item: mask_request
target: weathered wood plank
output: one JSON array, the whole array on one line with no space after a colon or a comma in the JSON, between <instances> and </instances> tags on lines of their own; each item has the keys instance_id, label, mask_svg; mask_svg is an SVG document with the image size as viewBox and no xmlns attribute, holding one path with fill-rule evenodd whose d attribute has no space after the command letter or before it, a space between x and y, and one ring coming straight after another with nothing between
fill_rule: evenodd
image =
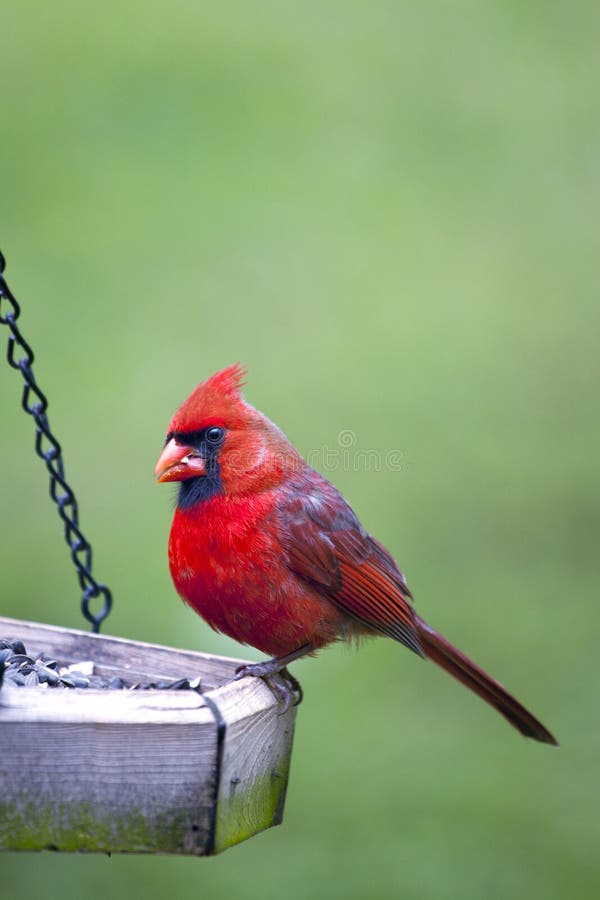
<instances>
[{"instance_id":1,"label":"weathered wood plank","mask_svg":"<svg viewBox=\"0 0 600 900\"><path fill-rule=\"evenodd\" d=\"M209 849L214 825L215 769L217 730L213 715L198 696L196 707L182 708L182 697L163 690L153 697L124 691L67 691L13 688L0 692L0 844L4 849L134 851L204 853Z\"/></svg>"},{"instance_id":2,"label":"weathered wood plank","mask_svg":"<svg viewBox=\"0 0 600 900\"><path fill-rule=\"evenodd\" d=\"M293 707L284 716L271 690L261 679L230 680L239 661L54 627L0 618L0 636L24 640L29 654L41 652L66 664L92 658L98 673L148 681L200 675L204 685L222 685L204 695L191 691L142 691L5 687L0 690L0 849L43 849L204 854L220 851L281 820L295 716Z\"/></svg>"},{"instance_id":3,"label":"weathered wood plank","mask_svg":"<svg viewBox=\"0 0 600 900\"><path fill-rule=\"evenodd\" d=\"M270 826L281 822L287 787L296 710L293 706L283 715L281 705L266 703L265 691L270 691L260 679L250 678L240 682L240 690L234 691L227 686L211 693L211 697L217 706L227 734L222 753L218 791L215 837L215 850L220 851Z\"/></svg>"},{"instance_id":4,"label":"weathered wood plank","mask_svg":"<svg viewBox=\"0 0 600 900\"><path fill-rule=\"evenodd\" d=\"M157 690L136 691L124 690L61 689L47 688L7 687L0 692L0 720L4 725L13 722L49 722L57 724L99 724L103 723L124 724L195 724L214 721L214 717L201 695L191 690L179 691Z\"/></svg>"}]
</instances>

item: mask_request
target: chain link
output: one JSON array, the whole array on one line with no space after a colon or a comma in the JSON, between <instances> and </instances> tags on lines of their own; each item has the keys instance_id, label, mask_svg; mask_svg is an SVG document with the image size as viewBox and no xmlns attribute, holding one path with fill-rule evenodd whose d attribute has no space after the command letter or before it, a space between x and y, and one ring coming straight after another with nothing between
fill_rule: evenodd
<instances>
[{"instance_id":1,"label":"chain link","mask_svg":"<svg viewBox=\"0 0 600 900\"><path fill-rule=\"evenodd\" d=\"M45 462L50 478L50 495L57 507L58 513L64 524L64 534L82 591L81 610L84 617L91 623L93 632L98 634L102 622L109 614L112 604L112 595L107 586L96 581L91 573L92 563L92 548L79 528L77 499L65 478L61 446L50 430L47 414L48 401L36 382L31 368L34 360L33 351L22 335L16 323L20 313L19 305L4 279L5 259L0 251L0 324L8 326L9 332L7 359L11 367L20 371L24 382L21 405L25 412L33 417L36 427L35 452ZM103 607L94 614L90 606L91 601L103 597ZM22 353L17 359L17 349Z\"/></svg>"}]
</instances>

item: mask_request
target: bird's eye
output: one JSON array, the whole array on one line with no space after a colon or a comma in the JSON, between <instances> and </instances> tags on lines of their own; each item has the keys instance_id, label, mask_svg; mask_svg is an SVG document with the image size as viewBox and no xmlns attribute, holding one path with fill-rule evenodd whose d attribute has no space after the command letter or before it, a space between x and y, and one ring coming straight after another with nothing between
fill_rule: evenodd
<instances>
[{"instance_id":1,"label":"bird's eye","mask_svg":"<svg viewBox=\"0 0 600 900\"><path fill-rule=\"evenodd\" d=\"M205 436L208 443L212 444L216 444L220 443L223 438L225 433L223 428L217 426L213 426L208 428Z\"/></svg>"}]
</instances>

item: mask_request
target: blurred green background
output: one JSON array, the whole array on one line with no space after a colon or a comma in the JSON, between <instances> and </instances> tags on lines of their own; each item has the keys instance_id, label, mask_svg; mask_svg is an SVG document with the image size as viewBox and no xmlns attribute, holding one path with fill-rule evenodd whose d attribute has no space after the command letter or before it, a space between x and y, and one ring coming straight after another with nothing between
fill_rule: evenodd
<instances>
[{"instance_id":1,"label":"blurred green background","mask_svg":"<svg viewBox=\"0 0 600 900\"><path fill-rule=\"evenodd\" d=\"M421 613L517 693L562 740L559 752L525 741L455 682L389 641L373 641L358 653L339 646L295 667L307 694L299 713L285 824L213 859L2 855L0 873L6 897L176 898L444 900L596 898L600 884L597 847L600 734L597 694L598 594L598 338L600 13L597 4L556 2L325 2L144 3L10 2L3 4L0 98L1 238L10 284L22 304L22 329L36 352L35 372L50 401L50 421L65 449L67 472L80 498L82 526L94 545L96 576L112 586L116 603L105 633L238 656L244 649L215 634L178 601L167 572L166 545L174 496L152 477L170 415L196 382L236 359L249 364L247 395L307 454L338 448L342 430L355 432L354 450L373 450L402 463L366 471L351 452L328 474L405 569ZM32 423L19 409L20 377L5 365L1 375L2 614L81 628L76 585L41 465L34 457Z\"/></svg>"}]
</instances>

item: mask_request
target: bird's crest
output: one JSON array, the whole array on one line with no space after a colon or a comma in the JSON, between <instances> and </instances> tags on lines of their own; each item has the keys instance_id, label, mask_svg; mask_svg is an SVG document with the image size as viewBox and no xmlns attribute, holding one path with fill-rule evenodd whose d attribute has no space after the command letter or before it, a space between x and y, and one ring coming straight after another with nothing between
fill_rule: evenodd
<instances>
[{"instance_id":1,"label":"bird's crest","mask_svg":"<svg viewBox=\"0 0 600 900\"><path fill-rule=\"evenodd\" d=\"M237 362L214 374L199 386L203 388L205 392L213 392L218 396L229 396L234 395L239 396L247 374L246 367Z\"/></svg>"},{"instance_id":2,"label":"bird's crest","mask_svg":"<svg viewBox=\"0 0 600 900\"><path fill-rule=\"evenodd\" d=\"M212 376L197 386L176 412L169 426L169 432L182 432L199 430L211 424L223 424L233 426L240 417L248 414L249 407L245 404L241 395L241 390L246 374L246 368L238 362L212 375Z\"/></svg>"}]
</instances>

